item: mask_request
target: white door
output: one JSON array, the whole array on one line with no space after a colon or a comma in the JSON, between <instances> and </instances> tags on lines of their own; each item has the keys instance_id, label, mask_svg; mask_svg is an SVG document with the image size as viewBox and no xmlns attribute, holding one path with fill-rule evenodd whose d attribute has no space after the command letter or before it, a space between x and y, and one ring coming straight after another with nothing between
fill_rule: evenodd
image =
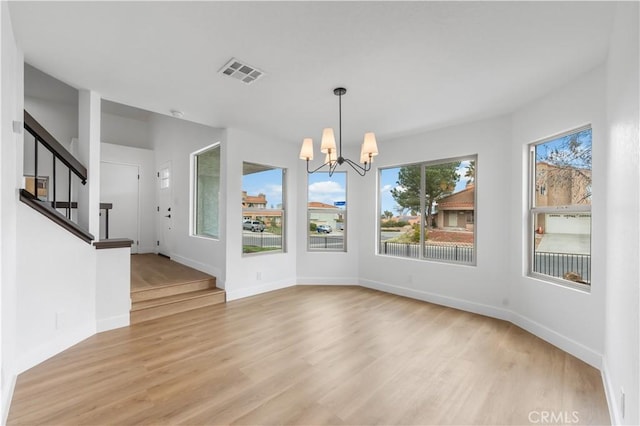
<instances>
[{"instance_id":1,"label":"white door","mask_svg":"<svg viewBox=\"0 0 640 426\"><path fill-rule=\"evenodd\" d=\"M100 203L112 203L112 207L108 212L108 238L128 238L134 241L131 249L131 253L137 253L139 240L139 166L135 165L107 162L101 162L100 191ZM104 209L100 209L100 239L106 239L107 223L107 215Z\"/></svg>"},{"instance_id":2,"label":"white door","mask_svg":"<svg viewBox=\"0 0 640 426\"><path fill-rule=\"evenodd\" d=\"M171 208L172 192L172 184L171 163L167 162L160 167L157 174L158 206L157 210L158 218L156 222L158 226L158 239L157 243L158 253L169 257L171 252L170 248L171 244L171 233L173 221Z\"/></svg>"},{"instance_id":3,"label":"white door","mask_svg":"<svg viewBox=\"0 0 640 426\"><path fill-rule=\"evenodd\" d=\"M457 216L458 216L456 211L451 211L453 212L449 212L448 219L448 226L453 227L457 227Z\"/></svg>"}]
</instances>

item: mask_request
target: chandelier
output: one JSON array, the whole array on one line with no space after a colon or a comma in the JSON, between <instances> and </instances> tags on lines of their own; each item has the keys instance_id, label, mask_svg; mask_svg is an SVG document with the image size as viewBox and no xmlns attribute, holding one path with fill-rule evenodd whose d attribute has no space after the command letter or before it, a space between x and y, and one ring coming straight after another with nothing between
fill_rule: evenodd
<instances>
[{"instance_id":1,"label":"chandelier","mask_svg":"<svg viewBox=\"0 0 640 426\"><path fill-rule=\"evenodd\" d=\"M321 153L326 154L325 160L323 164L314 170L309 170L309 163L313 158L313 143L312 138L304 138L300 154L300 159L306 160L307 166L307 172L310 174L314 173L328 165L329 177L333 174L338 165L349 164L359 175L364 176L371 168L374 156L378 155L378 150L374 132L365 133L363 142L361 147L360 160L361 165L349 159L342 156L342 128L341 105L341 99L347 90L341 86L333 90L334 95L339 96L339 143L337 152L336 150L336 143L333 128L324 128L321 141Z\"/></svg>"}]
</instances>

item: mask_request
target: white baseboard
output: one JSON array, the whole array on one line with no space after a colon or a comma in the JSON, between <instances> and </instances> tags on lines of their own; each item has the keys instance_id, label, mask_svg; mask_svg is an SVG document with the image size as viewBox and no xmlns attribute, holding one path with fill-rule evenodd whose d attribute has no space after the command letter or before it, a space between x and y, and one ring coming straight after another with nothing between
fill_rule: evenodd
<instances>
[{"instance_id":1,"label":"white baseboard","mask_svg":"<svg viewBox=\"0 0 640 426\"><path fill-rule=\"evenodd\" d=\"M262 284L260 285L242 288L236 290L232 289L230 290L226 290L227 301L230 301L252 296L280 289L294 286L297 284L295 279L288 279L279 281Z\"/></svg>"},{"instance_id":2,"label":"white baseboard","mask_svg":"<svg viewBox=\"0 0 640 426\"><path fill-rule=\"evenodd\" d=\"M45 344L41 345L25 354L18 360L17 375L37 365L89 337L96 334L95 322L89 325L83 325L58 336Z\"/></svg>"},{"instance_id":3,"label":"white baseboard","mask_svg":"<svg viewBox=\"0 0 640 426\"><path fill-rule=\"evenodd\" d=\"M98 333L119 328L129 326L130 324L130 314L116 316L103 319L98 319L96 322L96 332Z\"/></svg>"},{"instance_id":4,"label":"white baseboard","mask_svg":"<svg viewBox=\"0 0 640 426\"><path fill-rule=\"evenodd\" d=\"M355 277L339 277L335 278L319 277L298 277L297 281L297 285L324 285L347 286L360 286L359 279Z\"/></svg>"},{"instance_id":5,"label":"white baseboard","mask_svg":"<svg viewBox=\"0 0 640 426\"><path fill-rule=\"evenodd\" d=\"M519 314L512 312L510 322L518 326L553 345L574 356L580 359L598 370L602 370L602 355L582 344L545 326Z\"/></svg>"},{"instance_id":6,"label":"white baseboard","mask_svg":"<svg viewBox=\"0 0 640 426\"><path fill-rule=\"evenodd\" d=\"M508 310L455 298L404 287L368 280L361 280L359 285L381 291L416 299L495 318L510 322L518 326L566 352L578 358L597 369L602 371L602 354L597 352L574 340L528 318Z\"/></svg>"},{"instance_id":7,"label":"white baseboard","mask_svg":"<svg viewBox=\"0 0 640 426\"><path fill-rule=\"evenodd\" d=\"M174 254L170 254L171 260L184 265L198 270L213 276L217 278L222 275L220 269L204 263L200 262L178 255ZM216 286L220 288L225 288L219 286L216 279Z\"/></svg>"},{"instance_id":8,"label":"white baseboard","mask_svg":"<svg viewBox=\"0 0 640 426\"><path fill-rule=\"evenodd\" d=\"M422 291L405 287L388 284L371 280L360 280L360 285L364 287L428 302L490 317L509 321L510 317L510 311L498 308L492 306L441 295Z\"/></svg>"},{"instance_id":9,"label":"white baseboard","mask_svg":"<svg viewBox=\"0 0 640 426\"><path fill-rule=\"evenodd\" d=\"M5 377L7 383L6 388L2 388L2 425L7 425L8 416L12 399L14 392L17 379L17 374L11 374L8 378Z\"/></svg>"},{"instance_id":10,"label":"white baseboard","mask_svg":"<svg viewBox=\"0 0 640 426\"><path fill-rule=\"evenodd\" d=\"M610 419L611 425L618 425L622 424L621 414L618 408L620 406L616 397L617 393L613 387L610 377L608 365L606 358L607 357L603 357L602 364L601 373L606 397L610 415Z\"/></svg>"}]
</instances>

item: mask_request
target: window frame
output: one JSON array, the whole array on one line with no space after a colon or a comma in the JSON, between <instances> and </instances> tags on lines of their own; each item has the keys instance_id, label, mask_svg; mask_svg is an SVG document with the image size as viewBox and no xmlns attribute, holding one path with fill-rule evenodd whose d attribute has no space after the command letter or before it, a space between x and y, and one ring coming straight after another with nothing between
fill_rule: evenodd
<instances>
[{"instance_id":1,"label":"window frame","mask_svg":"<svg viewBox=\"0 0 640 426\"><path fill-rule=\"evenodd\" d=\"M220 240L221 236L220 217L220 193L221 185L219 184L218 190L216 196L218 200L218 208L216 214L218 218L218 222L217 235L201 234L197 233L198 195L198 167L197 162L199 156L209 151L216 149L219 151L219 159L220 181L222 177L221 142L217 141L190 154L190 166L191 170L190 189L190 215L189 236L196 238L200 238L212 240Z\"/></svg>"},{"instance_id":2,"label":"window frame","mask_svg":"<svg viewBox=\"0 0 640 426\"><path fill-rule=\"evenodd\" d=\"M309 177L307 174L306 191L306 215L305 232L307 236L307 251L315 253L347 253L347 247L348 211L349 204L347 199L348 197L348 171L338 171L333 173L333 175L340 174L344 174L345 204L345 209L334 209L335 213L339 212L344 216L343 225L343 246L341 249L315 248L311 247L311 243L310 224L311 216L309 205ZM329 172L315 172L318 173L323 173L327 175L330 180Z\"/></svg>"},{"instance_id":3,"label":"window frame","mask_svg":"<svg viewBox=\"0 0 640 426\"><path fill-rule=\"evenodd\" d=\"M271 208L252 207L246 208L242 207L241 221L240 225L242 226L245 220L245 213L258 214L256 215L272 212L280 212L281 222L281 248L279 249L262 251L250 253L246 253L244 250L244 231L241 227L241 235L242 241L241 245L242 249L242 256L255 256L273 254L283 254L287 253L287 235L286 231L287 221L287 207L286 194L288 185L287 182L287 169L283 167L275 166L263 163L258 163L250 161L242 161L242 177L244 177L244 163L269 168L264 171L279 169L282 173L282 208L278 209ZM245 190L242 186L241 191Z\"/></svg>"},{"instance_id":4,"label":"window frame","mask_svg":"<svg viewBox=\"0 0 640 426\"><path fill-rule=\"evenodd\" d=\"M440 159L394 165L378 168L377 179L378 200L377 213L377 233L376 238L377 242L376 255L399 259L432 262L469 267L476 267L478 248L477 244L478 204L478 195L477 186L478 178L477 172L478 166L478 153L465 155ZM432 166L456 162L473 161L475 164L476 175L474 177L474 182L475 188L474 193L473 252L473 258L472 262L468 262L433 258L425 256L425 239L424 230L426 226L426 196L425 192L426 178L426 168ZM382 244L381 237L382 228L381 224L382 206L382 200L380 194L382 175L383 171L404 167L420 167L420 237L417 257L405 256L400 256L382 253L381 248Z\"/></svg>"},{"instance_id":5,"label":"window frame","mask_svg":"<svg viewBox=\"0 0 640 426\"><path fill-rule=\"evenodd\" d=\"M526 223L528 248L526 273L528 277L538 280L590 293L591 289L592 266L594 262L589 262L589 284L584 284L534 271L536 249L535 251L536 215L541 214L573 214L582 215L589 212L590 220L589 245L589 255L591 259L593 241L592 234L593 226L592 203L554 206L536 206L536 147L543 144L590 129L593 143L593 128L591 124L586 124L527 144L528 164L527 182L528 194L527 219Z\"/></svg>"}]
</instances>

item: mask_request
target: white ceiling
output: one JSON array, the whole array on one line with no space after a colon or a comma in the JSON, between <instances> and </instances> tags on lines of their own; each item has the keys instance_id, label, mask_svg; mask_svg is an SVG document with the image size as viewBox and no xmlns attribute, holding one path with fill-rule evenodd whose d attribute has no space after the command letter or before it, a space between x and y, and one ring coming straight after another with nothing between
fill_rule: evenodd
<instances>
[{"instance_id":1,"label":"white ceiling","mask_svg":"<svg viewBox=\"0 0 640 426\"><path fill-rule=\"evenodd\" d=\"M185 119L217 127L242 127L298 144L306 136L318 141L323 127L338 125L337 98L331 90L341 85L349 89L343 100L343 134L345 143L359 144L365 131L376 131L381 151L386 138L509 112L602 63L606 57L614 2L118 2L18 2L10 3L14 31L28 63L78 89L87 88L97 91L106 99L168 115L173 108L184 112ZM268 73L250 86L216 72L233 56Z\"/></svg>"}]
</instances>

